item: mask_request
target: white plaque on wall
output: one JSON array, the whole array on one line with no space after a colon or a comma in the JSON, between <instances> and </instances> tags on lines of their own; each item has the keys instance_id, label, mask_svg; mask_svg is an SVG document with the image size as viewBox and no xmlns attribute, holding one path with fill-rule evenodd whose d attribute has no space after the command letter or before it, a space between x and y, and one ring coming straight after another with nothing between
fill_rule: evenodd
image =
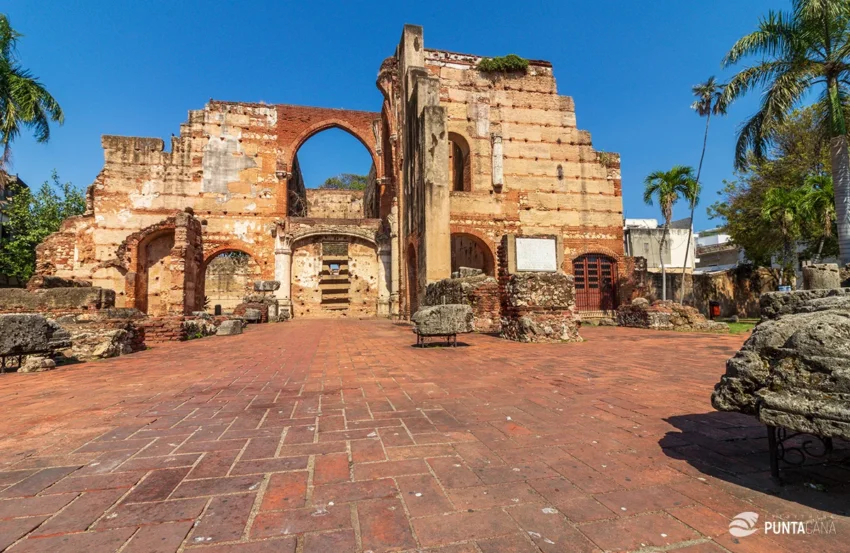
<instances>
[{"instance_id":1,"label":"white plaque on wall","mask_svg":"<svg viewBox=\"0 0 850 553\"><path fill-rule=\"evenodd\" d=\"M554 238L523 238L517 237L515 241L516 249L516 271L558 272L557 262L556 241Z\"/></svg>"}]
</instances>

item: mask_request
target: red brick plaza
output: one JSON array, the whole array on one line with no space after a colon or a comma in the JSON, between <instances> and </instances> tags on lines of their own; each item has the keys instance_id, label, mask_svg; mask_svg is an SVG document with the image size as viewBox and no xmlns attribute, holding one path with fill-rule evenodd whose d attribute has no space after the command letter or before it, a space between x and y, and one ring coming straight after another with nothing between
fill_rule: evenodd
<instances>
[{"instance_id":1,"label":"red brick plaza","mask_svg":"<svg viewBox=\"0 0 850 553\"><path fill-rule=\"evenodd\" d=\"M251 327L244 336L213 338L164 346L130 356L37 374L11 374L0 376L3 416L0 461L0 546L15 553L46 552L345 552L421 551L451 553L602 551L629 550L707 552L849 551L850 470L836 466L791 472L791 484L781 488L770 481L764 429L747 417L713 412L708 396L742 337L668 333L618 328L586 328L584 344L524 345L482 335L463 336L468 347L415 349L409 328L382 321L300 321ZM748 510L765 519L824 520L834 524L836 534L731 537L729 519Z\"/></svg>"}]
</instances>

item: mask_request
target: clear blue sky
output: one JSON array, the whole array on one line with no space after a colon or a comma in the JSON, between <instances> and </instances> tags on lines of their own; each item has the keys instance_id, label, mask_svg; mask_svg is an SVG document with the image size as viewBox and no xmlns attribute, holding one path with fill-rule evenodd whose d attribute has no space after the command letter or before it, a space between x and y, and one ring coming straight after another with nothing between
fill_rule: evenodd
<instances>
[{"instance_id":1,"label":"clear blue sky","mask_svg":"<svg viewBox=\"0 0 850 553\"><path fill-rule=\"evenodd\" d=\"M627 217L658 217L658 208L646 206L641 201L642 180L650 172L677 164L697 165L705 122L690 111L691 86L714 74L723 79L719 61L736 39L754 29L759 16L771 9L786 9L787 0L716 0L707 3L682 0L633 1L629 0L564 0L557 2L508 2L503 0L451 2L308 2L197 0L89 0L78 2L7 0L1 9L24 35L19 50L24 65L42 80L66 111L66 125L54 129L51 143L41 146L25 135L14 144L12 171L36 186L57 169L63 179L85 188L102 168L101 133L168 138L186 118L188 110L201 108L209 99L296 104L379 111L382 99L374 83L381 61L392 54L405 22L424 26L426 47L492 56L510 53L553 62L560 93L575 98L579 128L591 131L596 148L622 154L624 205ZM733 106L727 118L713 122L703 179L706 191L695 222L698 229L717 224L707 219L704 208L714 201L723 179L731 177L736 127L757 108L755 96ZM344 133L328 131L307 142L299 155L309 186L340 172L366 173L370 162L364 147ZM673 216L686 217L686 205L677 205Z\"/></svg>"}]
</instances>

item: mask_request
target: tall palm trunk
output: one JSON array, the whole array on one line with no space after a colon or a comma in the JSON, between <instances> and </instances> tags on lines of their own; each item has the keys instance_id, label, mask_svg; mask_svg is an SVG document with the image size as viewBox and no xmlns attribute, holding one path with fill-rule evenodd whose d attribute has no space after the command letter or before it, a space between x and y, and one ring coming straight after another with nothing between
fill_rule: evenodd
<instances>
[{"instance_id":1,"label":"tall palm trunk","mask_svg":"<svg viewBox=\"0 0 850 553\"><path fill-rule=\"evenodd\" d=\"M846 135L839 135L830 140L830 157L835 199L835 203L840 259L842 265L850 264L850 153L848 153L848 140Z\"/></svg>"},{"instance_id":2,"label":"tall palm trunk","mask_svg":"<svg viewBox=\"0 0 850 553\"><path fill-rule=\"evenodd\" d=\"M664 247L666 243L669 223L665 223L662 235L659 254L662 274L662 299L667 301L667 291L666 268L664 260Z\"/></svg>"},{"instance_id":3,"label":"tall palm trunk","mask_svg":"<svg viewBox=\"0 0 850 553\"><path fill-rule=\"evenodd\" d=\"M686 248L684 261L682 270L681 299L680 303L684 303L685 295L685 277L693 230L696 202L691 202L690 221L688 239L686 243ZM703 145L695 182L699 183L705 154L707 147L707 140L711 115L711 109L707 114Z\"/></svg>"}]
</instances>

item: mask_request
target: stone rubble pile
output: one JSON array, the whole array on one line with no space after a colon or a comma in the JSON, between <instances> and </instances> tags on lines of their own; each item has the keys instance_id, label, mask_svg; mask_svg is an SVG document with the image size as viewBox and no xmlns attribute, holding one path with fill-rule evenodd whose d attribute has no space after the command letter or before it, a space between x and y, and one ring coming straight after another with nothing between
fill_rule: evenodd
<instances>
[{"instance_id":1,"label":"stone rubble pile","mask_svg":"<svg viewBox=\"0 0 850 553\"><path fill-rule=\"evenodd\" d=\"M708 332L729 332L728 324L708 320L694 307L680 304L670 300L657 300L651 303L644 298L637 298L627 305L621 305L617 310L617 322L619 326L660 330Z\"/></svg>"}]
</instances>

